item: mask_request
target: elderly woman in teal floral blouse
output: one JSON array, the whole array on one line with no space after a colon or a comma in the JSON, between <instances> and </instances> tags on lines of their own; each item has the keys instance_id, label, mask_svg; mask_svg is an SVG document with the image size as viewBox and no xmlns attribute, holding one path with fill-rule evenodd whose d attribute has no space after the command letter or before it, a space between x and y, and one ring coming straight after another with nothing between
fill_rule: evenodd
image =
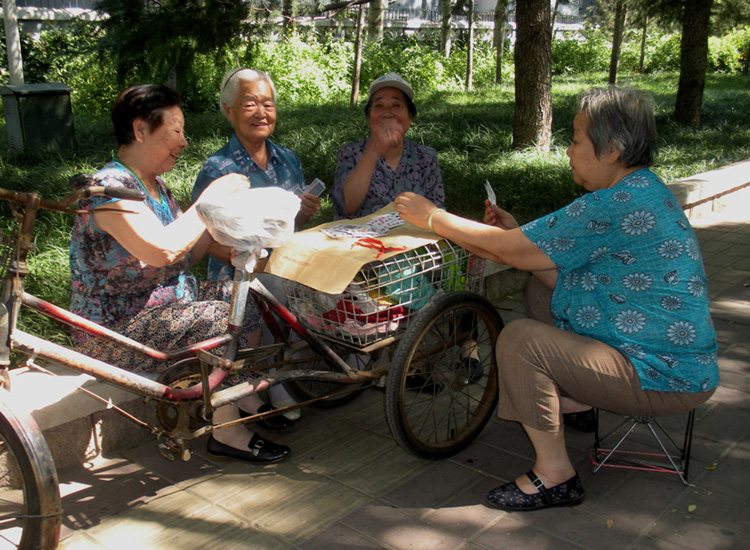
<instances>
[{"instance_id":1,"label":"elderly woman in teal floral blouse","mask_svg":"<svg viewBox=\"0 0 750 550\"><path fill-rule=\"evenodd\" d=\"M511 215L486 201L485 224L467 220L443 211L421 197L408 192L396 198L395 208L405 220L433 231L486 258L534 273L525 292L528 318L510 322L501 333L496 346L500 391L498 417L521 422L535 450L536 460L530 472L488 492L488 505L510 511L574 505L582 501L585 493L565 447L563 415L595 408L622 414L667 415L687 411L708 400L719 382L716 335L709 313L706 279L695 234L671 191L649 169L656 151L656 126L650 99L635 90L610 87L588 91L580 97L572 142L567 151L574 181L589 192L564 208L520 227Z\"/></svg>"}]
</instances>

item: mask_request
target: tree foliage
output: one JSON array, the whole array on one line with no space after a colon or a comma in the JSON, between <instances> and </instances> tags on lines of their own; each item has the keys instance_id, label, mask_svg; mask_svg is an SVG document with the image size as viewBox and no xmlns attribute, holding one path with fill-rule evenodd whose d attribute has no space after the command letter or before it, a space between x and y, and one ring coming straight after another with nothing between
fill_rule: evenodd
<instances>
[{"instance_id":1,"label":"tree foliage","mask_svg":"<svg viewBox=\"0 0 750 550\"><path fill-rule=\"evenodd\" d=\"M241 37L249 31L248 17L251 4L243 0L164 0L157 2L138 0L98 0L96 10L109 16L101 23L106 32L100 43L101 51L110 55L115 59L118 84L123 85L132 78L139 80L157 75L160 83L167 83L178 89L193 69L193 62L197 54L205 56L219 55L228 46L237 44Z\"/></svg>"}]
</instances>

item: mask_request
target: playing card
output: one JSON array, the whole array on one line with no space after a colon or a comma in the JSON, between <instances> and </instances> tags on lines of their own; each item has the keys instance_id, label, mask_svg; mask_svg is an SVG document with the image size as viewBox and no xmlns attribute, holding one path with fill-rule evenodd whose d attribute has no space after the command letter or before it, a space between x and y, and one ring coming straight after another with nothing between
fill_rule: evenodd
<instances>
[{"instance_id":1,"label":"playing card","mask_svg":"<svg viewBox=\"0 0 750 550\"><path fill-rule=\"evenodd\" d=\"M316 178L307 186L303 192L312 194L316 196L320 196L320 195L325 189L325 185L320 179Z\"/></svg>"},{"instance_id":2,"label":"playing card","mask_svg":"<svg viewBox=\"0 0 750 550\"><path fill-rule=\"evenodd\" d=\"M485 188L489 202L494 205L497 205L495 192L494 191L488 180L486 180L485 183Z\"/></svg>"},{"instance_id":3,"label":"playing card","mask_svg":"<svg viewBox=\"0 0 750 550\"><path fill-rule=\"evenodd\" d=\"M369 221L366 225L371 227L385 230L386 232L390 229L404 224L404 221L400 217L398 213L395 212L376 217Z\"/></svg>"},{"instance_id":4,"label":"playing card","mask_svg":"<svg viewBox=\"0 0 750 550\"><path fill-rule=\"evenodd\" d=\"M381 236L385 234L385 232L371 227L367 225L340 224L329 228L319 230L331 238L372 238Z\"/></svg>"}]
</instances>

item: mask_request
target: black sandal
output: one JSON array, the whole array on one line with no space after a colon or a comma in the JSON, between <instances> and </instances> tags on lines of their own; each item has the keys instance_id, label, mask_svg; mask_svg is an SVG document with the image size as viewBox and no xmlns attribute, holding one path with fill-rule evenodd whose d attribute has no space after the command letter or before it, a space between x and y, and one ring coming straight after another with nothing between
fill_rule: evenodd
<instances>
[{"instance_id":1,"label":"black sandal","mask_svg":"<svg viewBox=\"0 0 750 550\"><path fill-rule=\"evenodd\" d=\"M577 473L571 479L548 489L531 469L526 474L538 492L533 494L525 494L514 481L498 487L490 491L487 495L487 500L490 507L507 511L528 511L542 509L554 506L573 506L581 503L585 495L580 478Z\"/></svg>"}]
</instances>

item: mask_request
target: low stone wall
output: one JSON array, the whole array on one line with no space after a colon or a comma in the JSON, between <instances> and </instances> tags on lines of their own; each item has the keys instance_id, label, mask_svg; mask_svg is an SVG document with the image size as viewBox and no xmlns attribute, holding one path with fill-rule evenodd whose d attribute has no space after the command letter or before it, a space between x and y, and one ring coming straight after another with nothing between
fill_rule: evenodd
<instances>
[{"instance_id":1,"label":"low stone wall","mask_svg":"<svg viewBox=\"0 0 750 550\"><path fill-rule=\"evenodd\" d=\"M699 219L735 206L739 204L746 205L750 204L750 160L746 160L692 176L669 184L670 188L680 204L684 208L690 220Z\"/></svg>"},{"instance_id":2,"label":"low stone wall","mask_svg":"<svg viewBox=\"0 0 750 550\"><path fill-rule=\"evenodd\" d=\"M126 418L113 407L119 407L137 418L155 424L155 407L137 396L112 385L99 382L92 377L57 365L43 365L53 376L25 367L11 370L11 391L32 416L45 436L58 470L78 465L100 454L140 444L153 437L147 429ZM92 397L88 392L98 395L101 400Z\"/></svg>"}]
</instances>

